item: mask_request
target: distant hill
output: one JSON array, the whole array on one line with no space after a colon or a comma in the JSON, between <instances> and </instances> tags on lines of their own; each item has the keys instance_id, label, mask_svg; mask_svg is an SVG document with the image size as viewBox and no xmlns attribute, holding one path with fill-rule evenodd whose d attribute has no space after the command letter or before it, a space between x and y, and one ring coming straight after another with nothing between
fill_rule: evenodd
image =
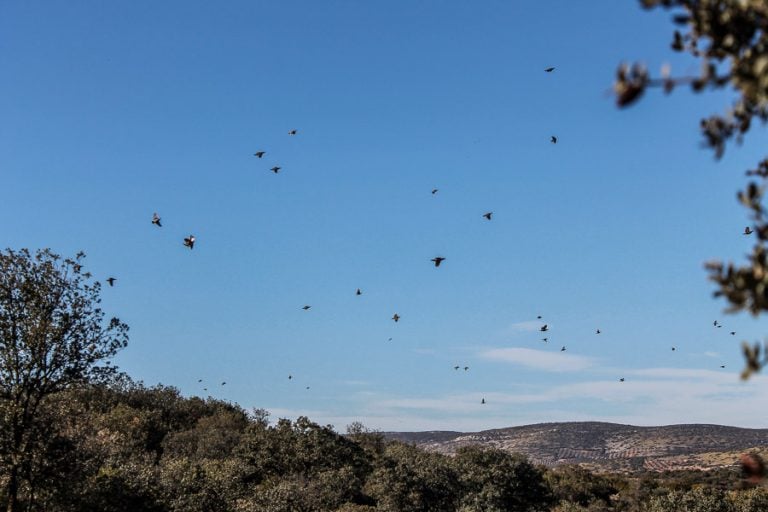
<instances>
[{"instance_id":1,"label":"distant hill","mask_svg":"<svg viewBox=\"0 0 768 512\"><path fill-rule=\"evenodd\" d=\"M566 423L547 423L467 433L444 431L416 432L388 432L383 434L388 438L410 443L428 450L449 454L464 446L478 444L524 454L534 463L549 466L564 464L578 464L595 471L611 471L630 472L646 470L657 471L691 469L709 469L737 465L739 453L754 449L768 454L768 429L751 429L705 424L690 424L653 427L644 427L598 422L570 422Z\"/></svg>"}]
</instances>

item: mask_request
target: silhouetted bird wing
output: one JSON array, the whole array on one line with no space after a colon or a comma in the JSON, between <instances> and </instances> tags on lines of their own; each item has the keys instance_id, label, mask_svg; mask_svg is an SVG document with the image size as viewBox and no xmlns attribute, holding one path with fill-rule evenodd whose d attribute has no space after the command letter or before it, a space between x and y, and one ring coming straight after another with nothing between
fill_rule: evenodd
<instances>
[{"instance_id":1,"label":"silhouetted bird wing","mask_svg":"<svg viewBox=\"0 0 768 512\"><path fill-rule=\"evenodd\" d=\"M550 73L554 71L555 69L555 67L550 67L545 69L545 72Z\"/></svg>"},{"instance_id":2,"label":"silhouetted bird wing","mask_svg":"<svg viewBox=\"0 0 768 512\"><path fill-rule=\"evenodd\" d=\"M274 167L270 169L273 173L277 174L281 169L281 167L277 166Z\"/></svg>"},{"instance_id":3,"label":"silhouetted bird wing","mask_svg":"<svg viewBox=\"0 0 768 512\"><path fill-rule=\"evenodd\" d=\"M445 259L444 257L439 257L439 256L432 259L430 260L435 263L435 267L439 267L440 265Z\"/></svg>"},{"instance_id":4,"label":"silhouetted bird wing","mask_svg":"<svg viewBox=\"0 0 768 512\"><path fill-rule=\"evenodd\" d=\"M264 156L265 152L266 151L258 151L253 155L259 158L262 158Z\"/></svg>"},{"instance_id":5,"label":"silhouetted bird wing","mask_svg":"<svg viewBox=\"0 0 768 512\"><path fill-rule=\"evenodd\" d=\"M487 220L491 220L493 212L488 212L484 214L483 213L483 217L487 219Z\"/></svg>"},{"instance_id":6,"label":"silhouetted bird wing","mask_svg":"<svg viewBox=\"0 0 768 512\"><path fill-rule=\"evenodd\" d=\"M557 142L557 137L555 136L551 136L551 139L550 139L553 144L556 144Z\"/></svg>"}]
</instances>

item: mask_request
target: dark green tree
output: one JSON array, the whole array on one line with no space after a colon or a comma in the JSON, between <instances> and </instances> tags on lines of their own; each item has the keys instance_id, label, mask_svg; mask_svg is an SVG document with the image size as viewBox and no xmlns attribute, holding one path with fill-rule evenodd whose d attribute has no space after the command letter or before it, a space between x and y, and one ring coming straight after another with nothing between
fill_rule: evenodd
<instances>
[{"instance_id":1,"label":"dark green tree","mask_svg":"<svg viewBox=\"0 0 768 512\"><path fill-rule=\"evenodd\" d=\"M462 495L457 511L462 512L545 512L554 504L553 496L544 481L542 472L531 464L523 455L511 454L499 449L486 449L475 446L460 448L454 459L455 466L458 471L462 489Z\"/></svg>"},{"instance_id":2,"label":"dark green tree","mask_svg":"<svg viewBox=\"0 0 768 512\"><path fill-rule=\"evenodd\" d=\"M724 113L703 118L700 125L705 144L714 151L716 158L722 156L727 143L733 140L740 141L749 130L754 120L768 121L768 2L761 0L640 0L645 8L663 7L674 11L673 20L679 29L673 32L671 46L674 51L689 53L701 61L701 72L698 76L674 77L667 68L654 78L641 64L623 65L618 69L615 89L618 105L623 108L637 101L649 87L661 87L668 94L681 85L688 85L696 92L729 87L736 92L736 100ZM768 310L768 210L762 205L768 171L768 157L745 173L753 178L737 198L750 211L756 242L746 264L741 266L713 262L706 264L712 280L718 285L715 295L724 297L729 303L730 312L744 310L756 315ZM768 345L746 343L742 346L747 364L741 376L746 379L768 363Z\"/></svg>"},{"instance_id":3,"label":"dark green tree","mask_svg":"<svg viewBox=\"0 0 768 512\"><path fill-rule=\"evenodd\" d=\"M63 259L49 250L40 250L33 255L26 249L15 251L9 249L0 254L0 465L4 474L6 507L8 512L16 512L20 509L19 495L33 470L36 453L51 432L51 425L41 413L47 399L60 392L105 377L116 370L106 361L127 345L128 326L115 317L105 323L103 311L99 307L100 283L91 281L91 275L82 270L83 253L78 254L74 259Z\"/></svg>"}]
</instances>

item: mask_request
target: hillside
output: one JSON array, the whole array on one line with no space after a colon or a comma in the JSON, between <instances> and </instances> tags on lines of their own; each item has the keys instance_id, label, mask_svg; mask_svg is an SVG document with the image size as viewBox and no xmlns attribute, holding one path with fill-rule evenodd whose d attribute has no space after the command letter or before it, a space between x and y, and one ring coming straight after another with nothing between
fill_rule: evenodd
<instances>
[{"instance_id":1,"label":"hillside","mask_svg":"<svg viewBox=\"0 0 768 512\"><path fill-rule=\"evenodd\" d=\"M752 449L768 450L768 429L749 429L716 425L696 424L644 427L597 422L573 422L569 423L547 423L469 433L442 431L420 432L387 432L386 437L414 444L428 450L450 454L463 446L481 444L527 455L535 463L550 466L565 464L579 464L595 471L656 471L690 469L707 469L736 465L739 453Z\"/></svg>"}]
</instances>

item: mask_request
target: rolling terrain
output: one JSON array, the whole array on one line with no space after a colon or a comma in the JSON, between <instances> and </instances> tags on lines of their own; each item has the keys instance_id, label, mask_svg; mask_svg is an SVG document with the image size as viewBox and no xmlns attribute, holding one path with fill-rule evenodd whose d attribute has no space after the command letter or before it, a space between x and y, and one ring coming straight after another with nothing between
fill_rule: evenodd
<instances>
[{"instance_id":1,"label":"rolling terrain","mask_svg":"<svg viewBox=\"0 0 768 512\"><path fill-rule=\"evenodd\" d=\"M653 427L643 427L597 422L571 422L565 423L547 423L467 433L444 431L383 433L388 438L411 443L428 450L449 454L464 446L480 444L526 455L534 463L552 467L562 464L578 464L594 471L613 471L624 472L698 469L703 470L738 465L738 455L751 449L768 454L768 429L754 429L702 424L688 424Z\"/></svg>"}]
</instances>

